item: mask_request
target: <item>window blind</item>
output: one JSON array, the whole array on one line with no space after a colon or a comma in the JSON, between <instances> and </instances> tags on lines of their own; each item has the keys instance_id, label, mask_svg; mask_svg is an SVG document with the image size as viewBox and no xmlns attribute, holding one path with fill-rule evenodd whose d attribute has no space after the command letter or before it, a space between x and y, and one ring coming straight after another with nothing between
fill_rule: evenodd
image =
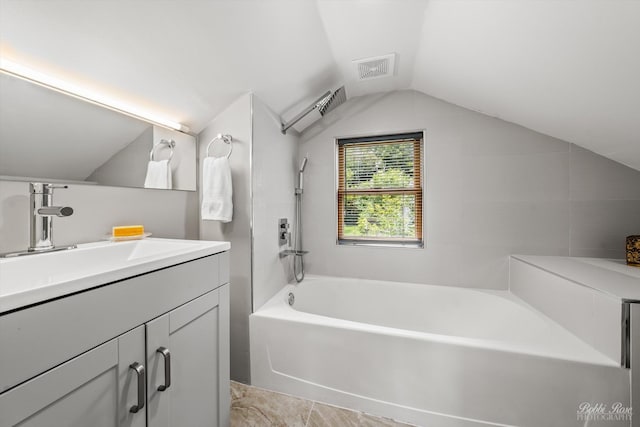
<instances>
[{"instance_id":1,"label":"window blind","mask_svg":"<svg viewBox=\"0 0 640 427\"><path fill-rule=\"evenodd\" d=\"M342 139L338 140L338 222L338 243L376 242L385 243L422 244L423 231L422 226L422 132L407 134L398 134L374 137Z\"/></svg>"}]
</instances>

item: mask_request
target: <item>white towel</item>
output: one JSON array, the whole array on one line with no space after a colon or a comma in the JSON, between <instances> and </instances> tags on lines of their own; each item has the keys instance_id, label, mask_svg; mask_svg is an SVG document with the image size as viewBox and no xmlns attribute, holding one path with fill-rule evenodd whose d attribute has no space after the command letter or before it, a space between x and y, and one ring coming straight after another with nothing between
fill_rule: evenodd
<instances>
[{"instance_id":1,"label":"white towel","mask_svg":"<svg viewBox=\"0 0 640 427\"><path fill-rule=\"evenodd\" d=\"M148 164L147 173L144 185L145 188L168 189L172 189L172 181L171 170L169 160L162 160L160 161L149 161Z\"/></svg>"},{"instance_id":2,"label":"white towel","mask_svg":"<svg viewBox=\"0 0 640 427\"><path fill-rule=\"evenodd\" d=\"M204 159L202 176L203 180L202 187L203 191L201 211L201 216L203 220L218 220L224 222L230 222L232 219L233 208L232 199L232 187L231 170L228 158L224 157L215 158L213 157L208 157Z\"/></svg>"}]
</instances>

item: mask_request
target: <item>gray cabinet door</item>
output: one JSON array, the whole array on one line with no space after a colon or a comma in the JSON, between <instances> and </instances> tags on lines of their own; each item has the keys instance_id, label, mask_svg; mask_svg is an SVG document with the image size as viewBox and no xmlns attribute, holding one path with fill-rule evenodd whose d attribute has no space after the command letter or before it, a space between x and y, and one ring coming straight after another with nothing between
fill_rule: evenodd
<instances>
[{"instance_id":1,"label":"gray cabinet door","mask_svg":"<svg viewBox=\"0 0 640 427\"><path fill-rule=\"evenodd\" d=\"M137 372L129 366L135 362L144 364L144 327L139 327L119 337L105 343L0 395L0 427L49 427L54 426L77 427L144 427L146 423L146 414L144 409L134 413L130 412L131 407L137 404L138 392Z\"/></svg>"},{"instance_id":2,"label":"gray cabinet door","mask_svg":"<svg viewBox=\"0 0 640 427\"><path fill-rule=\"evenodd\" d=\"M228 307L228 286L223 286L200 297L148 323L147 328L148 401L148 427L216 426L224 427L228 425L229 403L228 330L229 326ZM169 373L165 366L170 362L170 383L167 387Z\"/></svg>"}]
</instances>

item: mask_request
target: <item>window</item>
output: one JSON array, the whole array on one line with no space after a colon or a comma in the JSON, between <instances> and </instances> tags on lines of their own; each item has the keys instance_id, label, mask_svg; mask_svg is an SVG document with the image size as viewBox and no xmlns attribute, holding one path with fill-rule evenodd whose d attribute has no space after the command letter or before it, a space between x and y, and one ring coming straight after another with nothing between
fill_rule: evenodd
<instances>
[{"instance_id":1,"label":"window","mask_svg":"<svg viewBox=\"0 0 640 427\"><path fill-rule=\"evenodd\" d=\"M423 210L422 163L423 132L370 137L337 139L337 150L338 187L337 196L337 231L339 244L376 244L401 245L419 247L423 247L423 233L422 214Z\"/></svg>"}]
</instances>

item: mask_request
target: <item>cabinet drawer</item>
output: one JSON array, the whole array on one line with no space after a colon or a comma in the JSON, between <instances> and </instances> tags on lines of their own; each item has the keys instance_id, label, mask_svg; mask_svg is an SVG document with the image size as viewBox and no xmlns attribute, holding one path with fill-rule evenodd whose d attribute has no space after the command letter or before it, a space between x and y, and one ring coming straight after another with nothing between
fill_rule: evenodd
<instances>
[{"instance_id":1,"label":"cabinet drawer","mask_svg":"<svg viewBox=\"0 0 640 427\"><path fill-rule=\"evenodd\" d=\"M0 393L148 321L163 314L220 286L220 253L111 284L0 316Z\"/></svg>"}]
</instances>

